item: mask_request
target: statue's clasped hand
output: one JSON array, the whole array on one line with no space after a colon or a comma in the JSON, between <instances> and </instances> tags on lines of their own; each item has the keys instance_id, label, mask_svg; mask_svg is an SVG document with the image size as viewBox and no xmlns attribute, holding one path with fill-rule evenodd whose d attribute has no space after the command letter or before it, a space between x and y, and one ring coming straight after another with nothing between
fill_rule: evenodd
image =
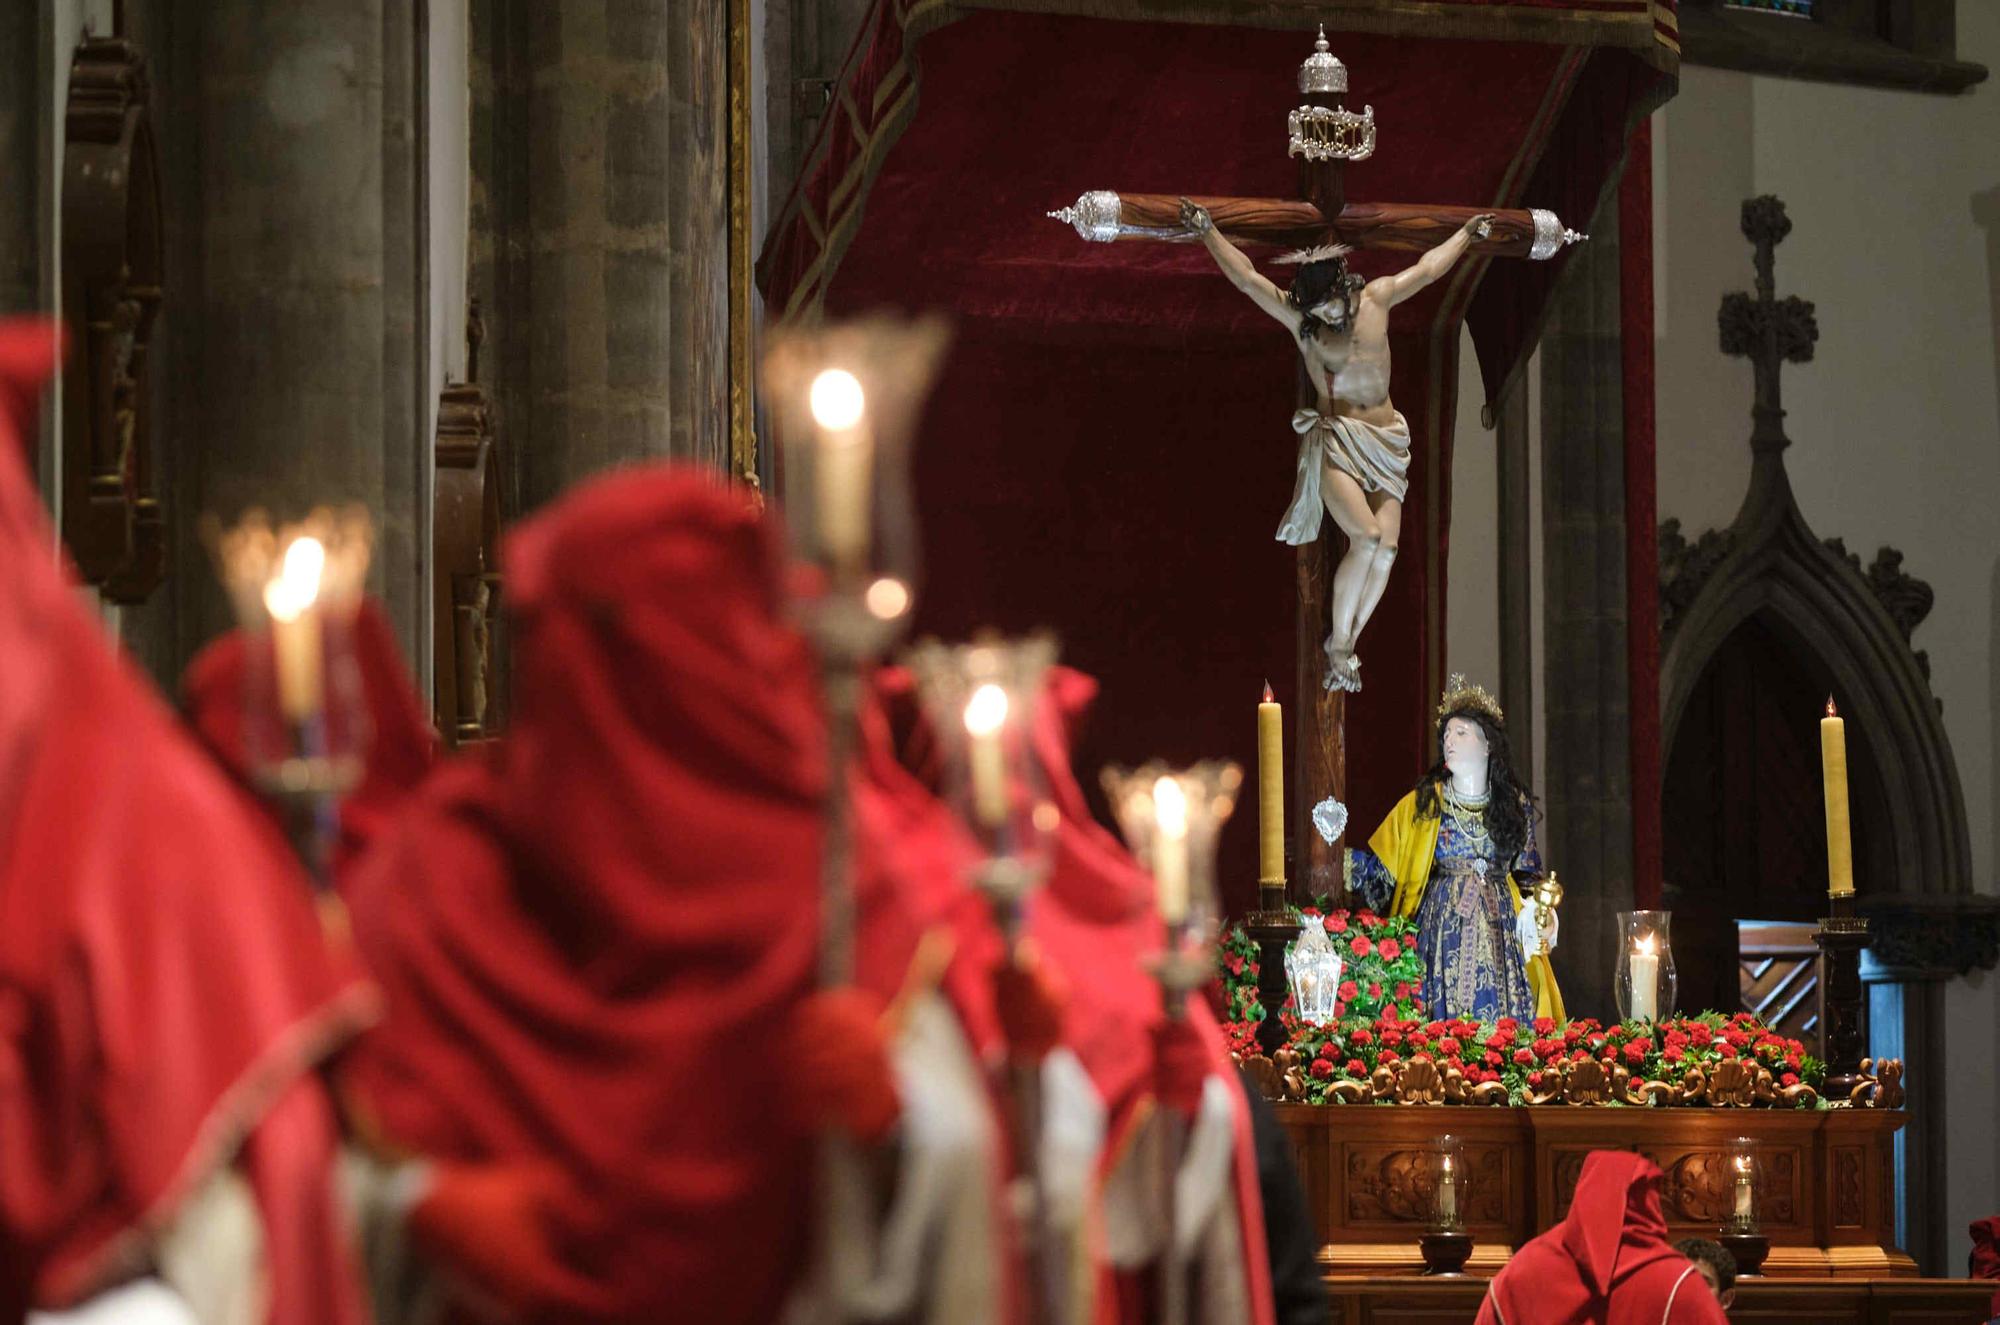
<instances>
[{"instance_id":1,"label":"statue's clasped hand","mask_svg":"<svg viewBox=\"0 0 2000 1325\"><path fill-rule=\"evenodd\" d=\"M1213 230L1213 222L1207 210L1186 197L1180 197L1179 218L1184 228L1197 235L1205 235Z\"/></svg>"}]
</instances>

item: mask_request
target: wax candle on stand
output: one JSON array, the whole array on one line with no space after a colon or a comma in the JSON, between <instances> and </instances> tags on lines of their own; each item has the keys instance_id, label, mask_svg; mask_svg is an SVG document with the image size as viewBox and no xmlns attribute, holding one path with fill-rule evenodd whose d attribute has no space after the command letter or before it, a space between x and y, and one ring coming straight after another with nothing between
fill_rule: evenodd
<instances>
[{"instance_id":1,"label":"wax candle on stand","mask_svg":"<svg viewBox=\"0 0 2000 1325\"><path fill-rule=\"evenodd\" d=\"M1175 778L1163 776L1156 781L1153 792L1156 832L1154 837L1152 866L1157 888L1158 909L1163 920L1170 926L1181 924L1187 918L1189 903L1188 813L1185 793Z\"/></svg>"},{"instance_id":2,"label":"wax candle on stand","mask_svg":"<svg viewBox=\"0 0 2000 1325\"><path fill-rule=\"evenodd\" d=\"M262 599L269 615L280 713L289 723L302 724L317 716L323 707L323 644L317 600L326 559L325 547L317 538L299 537L286 546L278 575L265 586Z\"/></svg>"},{"instance_id":3,"label":"wax candle on stand","mask_svg":"<svg viewBox=\"0 0 2000 1325\"><path fill-rule=\"evenodd\" d=\"M1848 897L1854 894L1844 722L1839 716L1830 696L1821 723L1822 762L1828 855L1828 890L1831 897Z\"/></svg>"},{"instance_id":4,"label":"wax candle on stand","mask_svg":"<svg viewBox=\"0 0 2000 1325\"><path fill-rule=\"evenodd\" d=\"M1437 1198L1437 1211L1439 1222L1448 1226L1457 1221L1457 1195L1456 1190L1458 1178L1451 1153L1447 1152L1442 1156Z\"/></svg>"},{"instance_id":5,"label":"wax candle on stand","mask_svg":"<svg viewBox=\"0 0 2000 1325\"><path fill-rule=\"evenodd\" d=\"M824 550L837 570L858 571L867 551L870 531L870 488L873 445L866 422L866 396L858 379L844 369L828 368L817 375L810 386L809 407L821 433L814 458L818 471L815 487L815 511Z\"/></svg>"},{"instance_id":6,"label":"wax candle on stand","mask_svg":"<svg viewBox=\"0 0 2000 1325\"><path fill-rule=\"evenodd\" d=\"M1736 1176L1734 1194L1734 1216L1739 1223L1747 1224L1753 1221L1753 1190L1749 1158L1740 1155L1735 1158Z\"/></svg>"},{"instance_id":7,"label":"wax candle on stand","mask_svg":"<svg viewBox=\"0 0 2000 1325\"><path fill-rule=\"evenodd\" d=\"M993 829L1004 824L1009 814L1003 751L1000 735L1008 713L1008 696L999 685L988 683L977 687L966 706L963 719L968 732L970 773L972 785L974 813L981 824Z\"/></svg>"},{"instance_id":8,"label":"wax candle on stand","mask_svg":"<svg viewBox=\"0 0 2000 1325\"><path fill-rule=\"evenodd\" d=\"M1636 942L1630 958L1631 991L1629 1017L1636 1020L1655 1020L1657 1015L1657 995L1659 964L1655 941L1650 934Z\"/></svg>"},{"instance_id":9,"label":"wax candle on stand","mask_svg":"<svg viewBox=\"0 0 2000 1325\"><path fill-rule=\"evenodd\" d=\"M1283 855L1284 821L1283 810L1284 788L1282 713L1267 680L1257 712L1259 766L1260 812L1260 886L1281 887L1285 880Z\"/></svg>"}]
</instances>

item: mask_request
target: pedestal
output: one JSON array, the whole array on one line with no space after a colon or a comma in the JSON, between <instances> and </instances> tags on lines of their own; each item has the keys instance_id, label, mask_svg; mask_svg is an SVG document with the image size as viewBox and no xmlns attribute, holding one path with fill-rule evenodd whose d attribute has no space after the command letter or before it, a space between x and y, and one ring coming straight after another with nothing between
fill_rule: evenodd
<instances>
[{"instance_id":1,"label":"pedestal","mask_svg":"<svg viewBox=\"0 0 2000 1325\"><path fill-rule=\"evenodd\" d=\"M1757 1233L1735 1232L1726 1231L1717 1234L1715 1240L1730 1252L1735 1261L1738 1277L1751 1277L1760 1275L1770 1248L1768 1237Z\"/></svg>"},{"instance_id":2,"label":"pedestal","mask_svg":"<svg viewBox=\"0 0 2000 1325\"><path fill-rule=\"evenodd\" d=\"M1286 945L1299 933L1299 922L1286 911L1284 886L1259 885L1259 908L1246 919L1245 931L1258 946L1259 956L1258 1000L1265 1013L1257 1032L1258 1045L1265 1057L1271 1057L1286 1044L1287 1036L1282 1023L1281 1010L1289 992L1284 963Z\"/></svg>"},{"instance_id":3,"label":"pedestal","mask_svg":"<svg viewBox=\"0 0 2000 1325\"><path fill-rule=\"evenodd\" d=\"M1462 1231L1425 1233L1418 1241L1424 1262L1423 1273L1427 1276L1462 1276L1473 1245L1473 1237Z\"/></svg>"},{"instance_id":4,"label":"pedestal","mask_svg":"<svg viewBox=\"0 0 2000 1325\"><path fill-rule=\"evenodd\" d=\"M1819 990L1819 1023L1822 1039L1822 1058L1828 1066L1823 1095L1836 1106L1849 1103L1853 1089L1862 1082L1861 1063L1867 1051L1866 1006L1860 974L1860 953L1869 943L1868 922L1855 914L1852 895L1834 897L1814 937L1822 955Z\"/></svg>"}]
</instances>

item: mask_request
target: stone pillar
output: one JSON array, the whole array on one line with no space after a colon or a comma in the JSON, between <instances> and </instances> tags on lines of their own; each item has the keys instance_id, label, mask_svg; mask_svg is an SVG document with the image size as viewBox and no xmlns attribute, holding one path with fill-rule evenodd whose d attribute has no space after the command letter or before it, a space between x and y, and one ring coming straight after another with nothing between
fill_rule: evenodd
<instances>
[{"instance_id":1,"label":"stone pillar","mask_svg":"<svg viewBox=\"0 0 2000 1325\"><path fill-rule=\"evenodd\" d=\"M0 179L7 182L0 190L0 315L23 313L38 308L41 299L39 265L42 243L39 220L44 177L42 100L46 84L41 57L44 50L38 4L0 4Z\"/></svg>"},{"instance_id":2,"label":"stone pillar","mask_svg":"<svg viewBox=\"0 0 2000 1325\"><path fill-rule=\"evenodd\" d=\"M1541 852L1567 886L1555 967L1570 1013L1615 1020L1616 912L1632 908L1633 891L1626 615L1627 598L1618 216L1615 195L1592 222L1589 241L1570 256L1541 345L1545 677L1547 752L1539 787L1546 810Z\"/></svg>"},{"instance_id":3,"label":"stone pillar","mask_svg":"<svg viewBox=\"0 0 2000 1325\"><path fill-rule=\"evenodd\" d=\"M670 456L727 468L727 0L684 0L672 5L629 0L473 0L474 200L473 280L494 337L493 375L520 508L538 506L578 479L623 462Z\"/></svg>"},{"instance_id":4,"label":"stone pillar","mask_svg":"<svg viewBox=\"0 0 2000 1325\"><path fill-rule=\"evenodd\" d=\"M356 0L336 7L295 0L209 0L162 9L156 32L173 74L160 82L163 171L168 178L169 354L155 370L169 381L165 434L173 439L173 629L176 647L158 665L167 674L231 619L194 527L202 511L229 518L253 503L292 513L318 502L359 502L374 511L379 526L371 587L382 597L406 649L419 639L426 540L420 497L429 448L420 393L426 316L418 103L422 90L417 0Z\"/></svg>"}]
</instances>

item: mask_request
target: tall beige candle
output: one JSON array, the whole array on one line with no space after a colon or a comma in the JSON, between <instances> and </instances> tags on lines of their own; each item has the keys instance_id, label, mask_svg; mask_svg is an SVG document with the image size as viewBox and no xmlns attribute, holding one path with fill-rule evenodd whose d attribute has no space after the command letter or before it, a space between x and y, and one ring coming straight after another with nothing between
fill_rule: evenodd
<instances>
[{"instance_id":1,"label":"tall beige candle","mask_svg":"<svg viewBox=\"0 0 2000 1325\"><path fill-rule=\"evenodd\" d=\"M1848 897L1854 895L1846 749L1843 720L1838 716L1833 700L1829 697L1821 724L1823 779L1827 837L1829 896Z\"/></svg>"},{"instance_id":2,"label":"tall beige candle","mask_svg":"<svg viewBox=\"0 0 2000 1325\"><path fill-rule=\"evenodd\" d=\"M1259 882L1264 885L1281 886L1285 881L1283 851L1284 825L1283 807L1284 793L1282 710L1267 681L1257 710L1259 763L1260 857Z\"/></svg>"}]
</instances>

